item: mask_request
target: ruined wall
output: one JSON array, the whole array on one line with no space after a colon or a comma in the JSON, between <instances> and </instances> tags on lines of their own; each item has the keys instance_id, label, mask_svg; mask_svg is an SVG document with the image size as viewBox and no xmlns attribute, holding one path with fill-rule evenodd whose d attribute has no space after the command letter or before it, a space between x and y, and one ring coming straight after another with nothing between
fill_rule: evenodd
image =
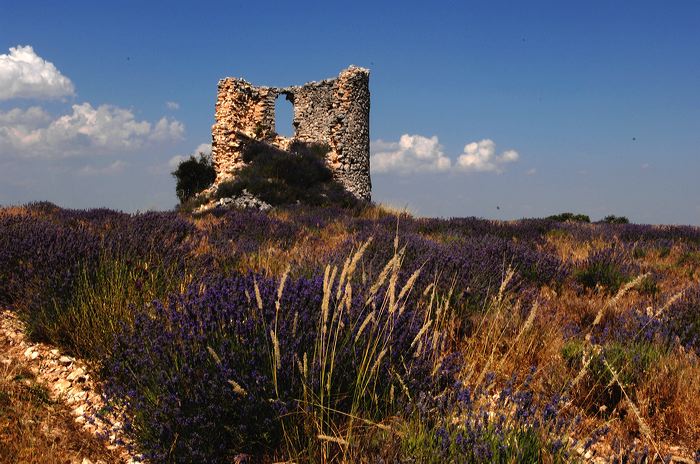
<instances>
[{"instance_id":1,"label":"ruined wall","mask_svg":"<svg viewBox=\"0 0 700 464\"><path fill-rule=\"evenodd\" d=\"M286 150L292 141L325 143L330 147L326 159L337 181L358 198L371 200L371 188L369 150L369 114L370 108L369 73L367 69L351 66L340 73L337 78L282 88L254 86L240 78L227 78L219 81L215 115L216 121L212 129L212 155L217 174L217 183L235 176L235 172L244 165L241 156L246 144L253 140L261 140ZM288 99L294 106L293 124L296 133L290 138L281 137L275 133L275 101L278 96Z\"/></svg>"}]
</instances>

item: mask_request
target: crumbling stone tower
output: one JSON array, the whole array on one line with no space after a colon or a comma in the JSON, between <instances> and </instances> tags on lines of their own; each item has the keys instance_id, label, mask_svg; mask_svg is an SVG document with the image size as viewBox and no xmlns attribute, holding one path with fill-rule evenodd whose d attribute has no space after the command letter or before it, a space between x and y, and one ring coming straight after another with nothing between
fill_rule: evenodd
<instances>
[{"instance_id":1,"label":"crumbling stone tower","mask_svg":"<svg viewBox=\"0 0 700 464\"><path fill-rule=\"evenodd\" d=\"M330 149L326 156L327 163L334 173L334 178L350 192L360 199L371 200L371 192L369 144L369 113L370 109L369 70L359 67L351 66L341 72L337 78L282 88L255 86L240 78L226 78L219 81L215 115L216 121L212 128L212 156L217 175L216 184L235 176L236 171L244 165L242 154L246 144L254 140L263 141L286 150L293 141L326 144ZM283 94L294 106L293 126L296 133L290 138L279 136L275 130L275 100Z\"/></svg>"}]
</instances>

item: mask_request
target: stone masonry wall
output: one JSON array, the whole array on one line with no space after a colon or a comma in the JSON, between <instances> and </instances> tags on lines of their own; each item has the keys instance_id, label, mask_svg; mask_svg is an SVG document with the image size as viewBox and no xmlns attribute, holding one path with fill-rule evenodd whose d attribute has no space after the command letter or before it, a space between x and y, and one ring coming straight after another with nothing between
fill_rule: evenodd
<instances>
[{"instance_id":1,"label":"stone masonry wall","mask_svg":"<svg viewBox=\"0 0 700 464\"><path fill-rule=\"evenodd\" d=\"M236 171L244 165L242 154L246 144L253 140L263 141L284 149L293 141L325 143L330 147L327 157L327 163L334 173L336 180L357 197L366 200L371 200L371 188L369 150L369 114L370 108L369 73L367 69L351 66L340 73L337 78L282 88L255 86L238 77L219 80L215 116L216 121L212 128L212 155L217 174L216 184L235 176ZM275 100L284 96L294 105L293 125L296 133L290 138L281 137L275 131Z\"/></svg>"}]
</instances>

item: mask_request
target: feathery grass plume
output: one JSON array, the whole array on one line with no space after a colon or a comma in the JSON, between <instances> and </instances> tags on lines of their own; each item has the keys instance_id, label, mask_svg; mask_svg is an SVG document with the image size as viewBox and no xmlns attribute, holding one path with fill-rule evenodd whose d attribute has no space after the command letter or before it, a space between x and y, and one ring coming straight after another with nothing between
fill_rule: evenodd
<instances>
[{"instance_id":1,"label":"feathery grass plume","mask_svg":"<svg viewBox=\"0 0 700 464\"><path fill-rule=\"evenodd\" d=\"M343 446L347 446L350 444L344 439L339 437L335 437L322 434L317 434L317 438L323 441L336 443L337 444Z\"/></svg>"},{"instance_id":2,"label":"feathery grass plume","mask_svg":"<svg viewBox=\"0 0 700 464\"><path fill-rule=\"evenodd\" d=\"M336 320L336 329L333 334L332 349L330 355L330 367L328 373L328 391L330 395L330 385L335 366L337 344L340 337L340 333L344 326L343 315L345 308L349 311L351 308L352 288L349 281L346 285L346 290L343 295L343 299L340 303L338 310L334 312L333 319L331 323L331 327Z\"/></svg>"},{"instance_id":3,"label":"feathery grass plume","mask_svg":"<svg viewBox=\"0 0 700 464\"><path fill-rule=\"evenodd\" d=\"M671 297L654 315L655 318L657 318L685 294L688 291L689 287L687 287L678 292Z\"/></svg>"},{"instance_id":4,"label":"feathery grass plume","mask_svg":"<svg viewBox=\"0 0 700 464\"><path fill-rule=\"evenodd\" d=\"M400 267L401 267L403 252L400 259L395 260L391 270L391 275L389 281L388 289L389 297L389 314L393 314L397 308L396 290L399 274ZM398 235L395 239L398 240Z\"/></svg>"},{"instance_id":5,"label":"feathery grass plume","mask_svg":"<svg viewBox=\"0 0 700 464\"><path fill-rule=\"evenodd\" d=\"M398 259L398 255L394 255L384 267L380 273L377 279L373 284L370 289L368 296L366 300L366 304L370 304L371 301L386 280L387 277L393 268L394 262Z\"/></svg>"},{"instance_id":6,"label":"feathery grass plume","mask_svg":"<svg viewBox=\"0 0 700 464\"><path fill-rule=\"evenodd\" d=\"M447 339L453 331L454 327L448 327L448 321L447 319L450 307L450 303L456 284L456 277L453 277L452 282L445 297L437 303L436 313L435 317L436 323L433 327L432 345L431 343L434 360L435 364L442 353ZM429 314L437 297L437 285L434 284L427 312ZM438 349L438 342L442 342L442 347Z\"/></svg>"},{"instance_id":7,"label":"feathery grass plume","mask_svg":"<svg viewBox=\"0 0 700 464\"><path fill-rule=\"evenodd\" d=\"M303 357L303 377L306 383L307 381L308 383L308 359L307 354L308 353L304 352Z\"/></svg>"},{"instance_id":8,"label":"feathery grass plume","mask_svg":"<svg viewBox=\"0 0 700 464\"><path fill-rule=\"evenodd\" d=\"M346 285L345 289L344 298L345 306L348 311L351 309L352 301L352 287L349 281ZM341 319L339 323L343 325L342 319Z\"/></svg>"},{"instance_id":9,"label":"feathery grass plume","mask_svg":"<svg viewBox=\"0 0 700 464\"><path fill-rule=\"evenodd\" d=\"M412 288L415 283L421 272L422 268L417 268L409 278L406 283L401 290L398 297L398 300L401 300Z\"/></svg>"},{"instance_id":10,"label":"feathery grass plume","mask_svg":"<svg viewBox=\"0 0 700 464\"><path fill-rule=\"evenodd\" d=\"M299 314L298 311L295 311L292 328L292 338L295 338L296 336L297 329L298 323L298 318Z\"/></svg>"},{"instance_id":11,"label":"feathery grass plume","mask_svg":"<svg viewBox=\"0 0 700 464\"><path fill-rule=\"evenodd\" d=\"M539 305L537 301L535 301L530 312L526 321L516 339L520 337L522 333L528 331L531 327L532 326L539 307Z\"/></svg>"},{"instance_id":12,"label":"feathery grass plume","mask_svg":"<svg viewBox=\"0 0 700 464\"><path fill-rule=\"evenodd\" d=\"M619 301L625 294L638 285L645 279L650 275L650 273L646 273L636 277L636 278L631 281L627 283L618 291L614 297L609 300L606 304L602 305L597 314L592 324L590 325L595 326L599 324L606 310L611 307L615 307Z\"/></svg>"},{"instance_id":13,"label":"feathery grass plume","mask_svg":"<svg viewBox=\"0 0 700 464\"><path fill-rule=\"evenodd\" d=\"M281 299L286 281L290 270L288 265L283 275L280 280L280 283L277 290L277 296L275 304L275 312L274 329L270 329L271 338L273 346L273 381L276 393L279 398L278 387L278 373L281 363L281 359L280 346L277 334L278 334L278 321L281 303ZM296 332L296 319L294 322L293 332ZM259 290L256 282L256 295L259 295Z\"/></svg>"},{"instance_id":14,"label":"feathery grass plume","mask_svg":"<svg viewBox=\"0 0 700 464\"><path fill-rule=\"evenodd\" d=\"M357 333L355 337L355 342L356 344L358 340L369 323L374 322L375 322L375 310L371 310L367 315L360 326Z\"/></svg>"},{"instance_id":15,"label":"feathery grass plume","mask_svg":"<svg viewBox=\"0 0 700 464\"><path fill-rule=\"evenodd\" d=\"M338 289L336 295L336 300L339 300L342 291L343 285L352 257L351 255L348 255L345 260L342 269L339 279Z\"/></svg>"},{"instance_id":16,"label":"feathery grass plume","mask_svg":"<svg viewBox=\"0 0 700 464\"><path fill-rule=\"evenodd\" d=\"M257 280L254 279L254 288L257 305L259 310L262 312L263 308L263 304L262 299L257 281Z\"/></svg>"},{"instance_id":17,"label":"feathery grass plume","mask_svg":"<svg viewBox=\"0 0 700 464\"><path fill-rule=\"evenodd\" d=\"M359 261L366 251L366 250L372 242L374 238L370 237L364 243L358 250L354 255L347 270L347 275L345 276L349 279L352 277L356 269L357 265Z\"/></svg>"},{"instance_id":18,"label":"feathery grass plume","mask_svg":"<svg viewBox=\"0 0 700 464\"><path fill-rule=\"evenodd\" d=\"M497 295L495 299L497 303L502 303L506 288L514 276L515 270L509 265L506 271L499 288Z\"/></svg>"},{"instance_id":19,"label":"feathery grass plume","mask_svg":"<svg viewBox=\"0 0 700 464\"><path fill-rule=\"evenodd\" d=\"M276 309L279 310L281 299L285 284L289 274L291 268L292 267L288 264L280 280L280 283L277 292Z\"/></svg>"},{"instance_id":20,"label":"feathery grass plume","mask_svg":"<svg viewBox=\"0 0 700 464\"><path fill-rule=\"evenodd\" d=\"M327 327L330 305L330 299L332 288L338 268L334 265L330 271L330 265L326 265L326 270L324 274L323 295L321 313L322 328L321 335L321 346L324 346L324 342L327 331Z\"/></svg>"},{"instance_id":21,"label":"feathery grass plume","mask_svg":"<svg viewBox=\"0 0 700 464\"><path fill-rule=\"evenodd\" d=\"M221 365L222 362L220 358L211 346L207 346L207 350L210 355L218 365Z\"/></svg>"},{"instance_id":22,"label":"feathery grass plume","mask_svg":"<svg viewBox=\"0 0 700 464\"><path fill-rule=\"evenodd\" d=\"M412 349L430 327L433 321L434 320L428 319L425 324L424 324L416 335L411 344Z\"/></svg>"},{"instance_id":23,"label":"feathery grass plume","mask_svg":"<svg viewBox=\"0 0 700 464\"><path fill-rule=\"evenodd\" d=\"M270 329L270 336L272 344L272 354L271 358L272 370L272 380L276 395L279 399L278 378L278 372L280 367L281 361L279 342L275 330Z\"/></svg>"},{"instance_id":24,"label":"feathery grass plume","mask_svg":"<svg viewBox=\"0 0 700 464\"><path fill-rule=\"evenodd\" d=\"M384 348L379 354L376 359L370 371L370 375L376 374L377 371L383 359L387 352L387 348Z\"/></svg>"},{"instance_id":25,"label":"feathery grass plume","mask_svg":"<svg viewBox=\"0 0 700 464\"><path fill-rule=\"evenodd\" d=\"M330 310L330 302L333 286L338 269L337 266L333 266L327 265L324 273L322 303L320 318L319 323L320 328L314 348L314 355L312 361L314 366L318 365L319 369L319 374L318 411L320 417L314 418L315 426L322 432L326 430L326 425L330 419L330 412L328 408L330 401L333 359L330 359L334 353L331 349L331 339L333 335L328 329L328 321ZM332 325L337 316L335 311L332 320L330 321Z\"/></svg>"},{"instance_id":26,"label":"feathery grass plume","mask_svg":"<svg viewBox=\"0 0 700 464\"><path fill-rule=\"evenodd\" d=\"M508 345L510 345L505 355L501 359L499 363L498 368L502 367L503 364L510 354L513 349L518 345L518 342L524 333L525 333L530 329L534 322L535 317L539 306L537 300L533 304L527 319L513 341Z\"/></svg>"},{"instance_id":27,"label":"feathery grass plume","mask_svg":"<svg viewBox=\"0 0 700 464\"><path fill-rule=\"evenodd\" d=\"M276 333L274 330L270 330L270 334L273 346L275 372L278 371L281 364L281 359L280 346L278 338Z\"/></svg>"},{"instance_id":28,"label":"feathery grass plume","mask_svg":"<svg viewBox=\"0 0 700 464\"><path fill-rule=\"evenodd\" d=\"M672 305L685 294L689 287L683 289L675 294L657 311L653 314L652 318L648 319L642 327L640 327L635 335L635 338L639 336L649 325L653 319L657 319Z\"/></svg>"},{"instance_id":29,"label":"feathery grass plume","mask_svg":"<svg viewBox=\"0 0 700 464\"><path fill-rule=\"evenodd\" d=\"M302 377L303 400L305 404L309 404L308 391L308 361L307 354L308 353L304 352L301 363L300 361L298 366Z\"/></svg>"},{"instance_id":30,"label":"feathery grass plume","mask_svg":"<svg viewBox=\"0 0 700 464\"><path fill-rule=\"evenodd\" d=\"M233 391L238 394L242 396L247 396L247 391L242 387L235 381L231 379L227 380L227 382L233 387Z\"/></svg>"},{"instance_id":31,"label":"feathery grass plume","mask_svg":"<svg viewBox=\"0 0 700 464\"><path fill-rule=\"evenodd\" d=\"M348 256L343 267L339 280L336 300L340 299L341 292L346 279L350 280L355 272L357 265L366 250L373 240L373 237L368 238L352 256Z\"/></svg>"},{"instance_id":32,"label":"feathery grass plume","mask_svg":"<svg viewBox=\"0 0 700 464\"><path fill-rule=\"evenodd\" d=\"M586 346L582 354L582 366L573 381L568 385L568 389L571 390L581 381L588 371L588 369L595 356L599 356L603 349L598 345L594 345L592 346ZM568 404L572 404L570 400Z\"/></svg>"},{"instance_id":33,"label":"feathery grass plume","mask_svg":"<svg viewBox=\"0 0 700 464\"><path fill-rule=\"evenodd\" d=\"M423 341L422 339L418 339L418 345L414 352L412 356L414 358L419 358L422 353L423 345Z\"/></svg>"}]
</instances>

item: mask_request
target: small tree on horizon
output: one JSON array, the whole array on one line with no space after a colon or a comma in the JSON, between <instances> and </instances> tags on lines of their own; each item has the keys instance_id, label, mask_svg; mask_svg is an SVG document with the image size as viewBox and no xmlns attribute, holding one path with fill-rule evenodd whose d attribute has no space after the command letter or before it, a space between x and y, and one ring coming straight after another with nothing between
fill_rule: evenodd
<instances>
[{"instance_id":1,"label":"small tree on horizon","mask_svg":"<svg viewBox=\"0 0 700 464\"><path fill-rule=\"evenodd\" d=\"M181 204L192 198L197 194L213 184L216 177L216 173L210 156L200 152L197 159L193 154L187 159L180 162L176 170L171 173L177 179L176 188L176 194Z\"/></svg>"},{"instance_id":2,"label":"small tree on horizon","mask_svg":"<svg viewBox=\"0 0 700 464\"><path fill-rule=\"evenodd\" d=\"M611 224L629 224L629 221L630 222L628 218L624 216L608 215L599 222Z\"/></svg>"}]
</instances>

